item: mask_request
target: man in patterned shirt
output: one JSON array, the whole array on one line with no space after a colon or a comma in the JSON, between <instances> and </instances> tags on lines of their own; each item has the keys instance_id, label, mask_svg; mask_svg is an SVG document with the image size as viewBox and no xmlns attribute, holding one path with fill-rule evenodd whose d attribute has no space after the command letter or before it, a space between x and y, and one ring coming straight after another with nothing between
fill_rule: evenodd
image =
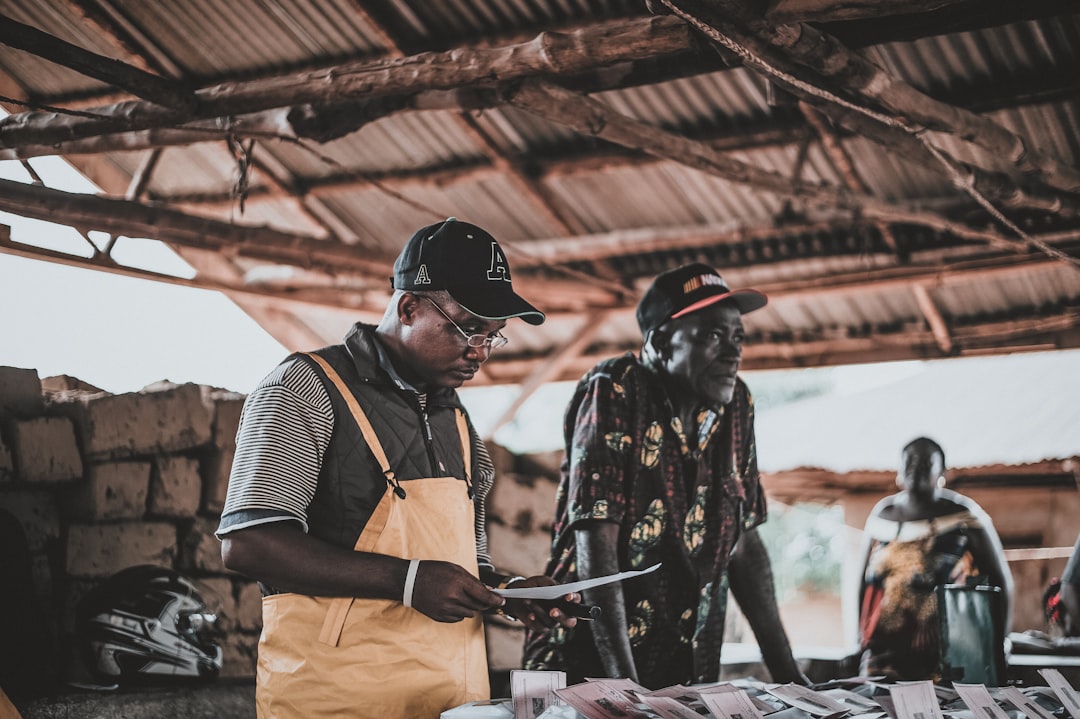
<instances>
[{"instance_id":1,"label":"man in patterned shirt","mask_svg":"<svg viewBox=\"0 0 1080 719\"><path fill-rule=\"evenodd\" d=\"M395 263L391 298L379 326L355 325L342 344L291 356L266 377L246 401L237 436L237 449L219 529L225 566L258 580L263 587L263 632L259 646L256 700L259 717L359 717L436 716L445 709L489 696L481 613L503 607L505 599L491 589L551 585L550 577L507 577L496 572L488 556L483 507L494 476L493 466L455 392L506 339L500 332L510 317L540 325L545 316L513 291L508 264L497 242L482 228L452 218L416 231ZM505 601L507 611L531 626L572 625L577 621L548 605L522 599Z\"/></svg>"},{"instance_id":2,"label":"man in patterned shirt","mask_svg":"<svg viewBox=\"0 0 1080 719\"><path fill-rule=\"evenodd\" d=\"M753 629L774 682L806 682L794 660L777 609L769 560L755 527L765 520L766 504L757 469L752 399L738 375L744 335L741 315L765 306L767 297L753 290L731 291L714 268L695 263L658 275L639 303L636 316L645 340L640 357L629 354L600 363L580 380L565 417L565 456L558 496L550 562L545 573L562 583L661 564L659 571L637 578L584 591L585 600L603 607L599 621L530 630L526 638L525 667L566 671L568 683L589 677L628 677L652 689L683 683L718 682L729 585Z\"/></svg>"}]
</instances>

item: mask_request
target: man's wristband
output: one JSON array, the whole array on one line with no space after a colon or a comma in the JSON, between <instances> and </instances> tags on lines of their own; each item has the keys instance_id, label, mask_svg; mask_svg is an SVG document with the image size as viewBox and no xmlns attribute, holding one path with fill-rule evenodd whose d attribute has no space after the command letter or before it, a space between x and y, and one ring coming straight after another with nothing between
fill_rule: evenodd
<instances>
[{"instance_id":1,"label":"man's wristband","mask_svg":"<svg viewBox=\"0 0 1080 719\"><path fill-rule=\"evenodd\" d=\"M520 580L524 582L525 578L521 576L509 576L504 578L496 585L495 589L507 589L509 584ZM496 609L495 613L508 619L517 621L517 618L505 612L503 607L501 606Z\"/></svg>"},{"instance_id":2,"label":"man's wristband","mask_svg":"<svg viewBox=\"0 0 1080 719\"><path fill-rule=\"evenodd\" d=\"M509 576L504 578L496 585L495 589L507 589L510 584L517 581L524 581L526 577L520 576Z\"/></svg>"},{"instance_id":3,"label":"man's wristband","mask_svg":"<svg viewBox=\"0 0 1080 719\"><path fill-rule=\"evenodd\" d=\"M412 601L416 576L420 559L411 559L408 568L404 585L402 602L405 607L412 607Z\"/></svg>"}]
</instances>

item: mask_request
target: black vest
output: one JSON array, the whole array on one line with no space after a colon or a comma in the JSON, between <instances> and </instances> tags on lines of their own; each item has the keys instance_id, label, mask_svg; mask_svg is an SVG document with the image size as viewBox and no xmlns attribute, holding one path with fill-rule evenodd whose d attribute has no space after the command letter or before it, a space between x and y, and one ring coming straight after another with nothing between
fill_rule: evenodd
<instances>
[{"instance_id":1,"label":"black vest","mask_svg":"<svg viewBox=\"0 0 1080 719\"><path fill-rule=\"evenodd\" d=\"M467 492L460 436L456 425L456 409L461 406L454 390L440 390L429 395L426 412L422 410L414 392L400 389L379 366L371 328L357 324L348 334L344 345L334 345L316 351L342 378L371 422L396 477L407 494L404 500L394 496L393 501L406 501L410 481L428 477L453 476L462 479L462 492ZM313 359L299 353L299 358L309 363L322 381L331 399L335 418L332 436L323 459L317 490L307 512L310 535L351 550L389 484L339 391ZM430 439L425 424L430 428Z\"/></svg>"}]
</instances>

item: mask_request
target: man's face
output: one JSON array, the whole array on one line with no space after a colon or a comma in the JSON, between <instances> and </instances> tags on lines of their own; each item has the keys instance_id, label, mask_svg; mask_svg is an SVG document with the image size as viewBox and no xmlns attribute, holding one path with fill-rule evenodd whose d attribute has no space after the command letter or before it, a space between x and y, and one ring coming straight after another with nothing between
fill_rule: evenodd
<instances>
[{"instance_id":1,"label":"man's face","mask_svg":"<svg viewBox=\"0 0 1080 719\"><path fill-rule=\"evenodd\" d=\"M492 350L487 346L475 347L469 346L465 335L493 336L506 325L506 320L484 320L473 315L453 301L442 298L429 298L416 295L407 295L403 306L410 314L409 330L404 336L404 343L411 375L408 379L417 385L417 389L456 388L473 377L482 363L488 359Z\"/></svg>"},{"instance_id":2,"label":"man's face","mask_svg":"<svg viewBox=\"0 0 1080 719\"><path fill-rule=\"evenodd\" d=\"M722 301L684 317L669 321L664 328L670 330L663 366L670 377L693 395L706 400L713 406L725 405L732 400L741 359L744 330L740 312L734 305Z\"/></svg>"}]
</instances>

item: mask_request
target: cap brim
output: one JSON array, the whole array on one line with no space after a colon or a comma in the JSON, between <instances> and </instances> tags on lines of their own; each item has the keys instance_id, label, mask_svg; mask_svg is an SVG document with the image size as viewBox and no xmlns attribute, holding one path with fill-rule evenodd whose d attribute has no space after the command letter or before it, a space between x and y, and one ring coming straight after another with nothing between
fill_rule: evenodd
<instances>
[{"instance_id":1,"label":"cap brim","mask_svg":"<svg viewBox=\"0 0 1080 719\"><path fill-rule=\"evenodd\" d=\"M706 297L671 315L671 319L679 318L722 301L732 301L743 315L764 307L767 303L767 297L764 293L750 289L744 289L727 292Z\"/></svg>"},{"instance_id":2,"label":"cap brim","mask_svg":"<svg viewBox=\"0 0 1080 719\"><path fill-rule=\"evenodd\" d=\"M459 305L472 314L482 319L491 320L507 320L513 318L519 318L531 325L541 325L546 319L544 314L511 290L499 298L494 298L486 292L484 296L471 296L467 293L452 290L448 290L450 294Z\"/></svg>"}]
</instances>

